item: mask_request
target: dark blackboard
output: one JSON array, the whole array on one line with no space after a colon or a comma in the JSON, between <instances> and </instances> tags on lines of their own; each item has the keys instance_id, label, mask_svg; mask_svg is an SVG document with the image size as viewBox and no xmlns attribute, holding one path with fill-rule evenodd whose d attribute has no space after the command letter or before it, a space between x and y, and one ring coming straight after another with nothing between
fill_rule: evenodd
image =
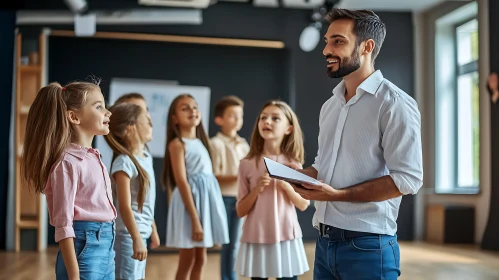
<instances>
[{"instance_id":1,"label":"dark blackboard","mask_svg":"<svg viewBox=\"0 0 499 280\"><path fill-rule=\"evenodd\" d=\"M275 49L217 46L117 40L50 37L49 44L49 80L67 83L77 78L84 79L92 74L102 79L101 89L107 100L111 78L116 77L174 80L184 85L207 86L211 88L211 110L217 100L226 95L232 94L237 95L245 101L244 125L241 131L241 136L245 137L248 141L261 106L269 99L279 99L288 101L288 51L284 49ZM165 241L166 228L167 200L166 193L161 190L160 177L163 166L163 158L154 158L157 186L156 221L161 240ZM218 129L213 121L213 112L210 112L210 136L214 136ZM49 234L49 243L54 244L52 228Z\"/></svg>"}]
</instances>

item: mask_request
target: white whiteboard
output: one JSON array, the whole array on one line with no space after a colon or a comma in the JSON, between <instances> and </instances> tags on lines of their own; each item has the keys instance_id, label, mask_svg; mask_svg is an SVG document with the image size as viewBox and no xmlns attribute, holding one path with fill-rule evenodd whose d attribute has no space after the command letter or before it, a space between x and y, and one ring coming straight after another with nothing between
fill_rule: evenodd
<instances>
[{"instance_id":1,"label":"white whiteboard","mask_svg":"<svg viewBox=\"0 0 499 280\"><path fill-rule=\"evenodd\" d=\"M121 96L128 93L135 92L142 94L146 100L152 120L153 126L153 140L147 144L153 157L157 157L164 158L166 139L166 126L168 110L171 103L176 96L185 93L192 95L198 103L199 108L203 125L207 133L209 128L210 98L211 92L209 87L176 85L175 81L164 81L141 79L135 79L115 78L111 80L109 96L109 106L113 104ZM102 160L106 167L110 170L112 155L112 151L105 141L104 136L96 136L96 148L102 153Z\"/></svg>"}]
</instances>

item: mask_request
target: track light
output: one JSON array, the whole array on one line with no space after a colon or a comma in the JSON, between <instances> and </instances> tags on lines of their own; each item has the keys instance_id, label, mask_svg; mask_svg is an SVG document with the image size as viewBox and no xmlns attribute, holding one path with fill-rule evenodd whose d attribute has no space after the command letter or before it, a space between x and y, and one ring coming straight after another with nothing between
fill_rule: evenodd
<instances>
[{"instance_id":1,"label":"track light","mask_svg":"<svg viewBox=\"0 0 499 280\"><path fill-rule=\"evenodd\" d=\"M75 14L82 14L86 12L88 8L87 1L85 0L64 0L64 1L70 10Z\"/></svg>"},{"instance_id":2,"label":"track light","mask_svg":"<svg viewBox=\"0 0 499 280\"><path fill-rule=\"evenodd\" d=\"M320 40L320 31L323 25L319 22L314 22L316 23L312 23L306 27L305 27L300 36L299 41L299 45L302 51L306 52L310 52L314 50L317 46Z\"/></svg>"},{"instance_id":3,"label":"track light","mask_svg":"<svg viewBox=\"0 0 499 280\"><path fill-rule=\"evenodd\" d=\"M321 32L323 22L325 21L325 17L328 11L332 9L336 5L341 1L339 0L326 0L323 6L321 6L315 9L314 10L311 16L312 23L305 27L300 36L299 41L299 45L302 51L306 52L310 52L314 50L317 46L320 40L321 36L320 32Z\"/></svg>"}]
</instances>

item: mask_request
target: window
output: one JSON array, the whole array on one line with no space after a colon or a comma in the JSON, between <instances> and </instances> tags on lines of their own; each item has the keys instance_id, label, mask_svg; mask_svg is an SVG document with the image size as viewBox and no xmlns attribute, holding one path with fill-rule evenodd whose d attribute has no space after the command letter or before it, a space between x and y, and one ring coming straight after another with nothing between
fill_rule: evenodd
<instances>
[{"instance_id":1,"label":"window","mask_svg":"<svg viewBox=\"0 0 499 280\"><path fill-rule=\"evenodd\" d=\"M435 189L436 193L474 194L479 192L479 83L478 60L478 22L476 18L463 21L455 18L447 17L436 22L435 54L435 110L436 158Z\"/></svg>"},{"instance_id":2,"label":"window","mask_svg":"<svg viewBox=\"0 0 499 280\"><path fill-rule=\"evenodd\" d=\"M456 38L457 70L457 95L456 102L457 110L456 126L457 133L456 137L457 141L457 181L456 183L458 188L478 188L479 182L479 97L478 64L478 23L477 18L456 26L455 33Z\"/></svg>"}]
</instances>

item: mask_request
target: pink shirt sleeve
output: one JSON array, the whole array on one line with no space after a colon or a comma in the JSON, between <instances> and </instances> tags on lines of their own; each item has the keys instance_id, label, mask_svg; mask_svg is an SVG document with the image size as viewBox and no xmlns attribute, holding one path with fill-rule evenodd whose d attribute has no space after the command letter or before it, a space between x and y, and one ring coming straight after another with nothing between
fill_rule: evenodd
<instances>
[{"instance_id":1,"label":"pink shirt sleeve","mask_svg":"<svg viewBox=\"0 0 499 280\"><path fill-rule=\"evenodd\" d=\"M237 200L238 202L247 195L250 191L250 185L249 178L247 175L247 161L245 160L241 160L240 162L238 176L238 193Z\"/></svg>"},{"instance_id":2,"label":"pink shirt sleeve","mask_svg":"<svg viewBox=\"0 0 499 280\"><path fill-rule=\"evenodd\" d=\"M55 241L58 242L63 239L75 237L73 226L76 193L77 189L77 184L76 175L70 163L64 160L57 164L50 175L48 182L52 190L51 216L52 224L55 228Z\"/></svg>"}]
</instances>

